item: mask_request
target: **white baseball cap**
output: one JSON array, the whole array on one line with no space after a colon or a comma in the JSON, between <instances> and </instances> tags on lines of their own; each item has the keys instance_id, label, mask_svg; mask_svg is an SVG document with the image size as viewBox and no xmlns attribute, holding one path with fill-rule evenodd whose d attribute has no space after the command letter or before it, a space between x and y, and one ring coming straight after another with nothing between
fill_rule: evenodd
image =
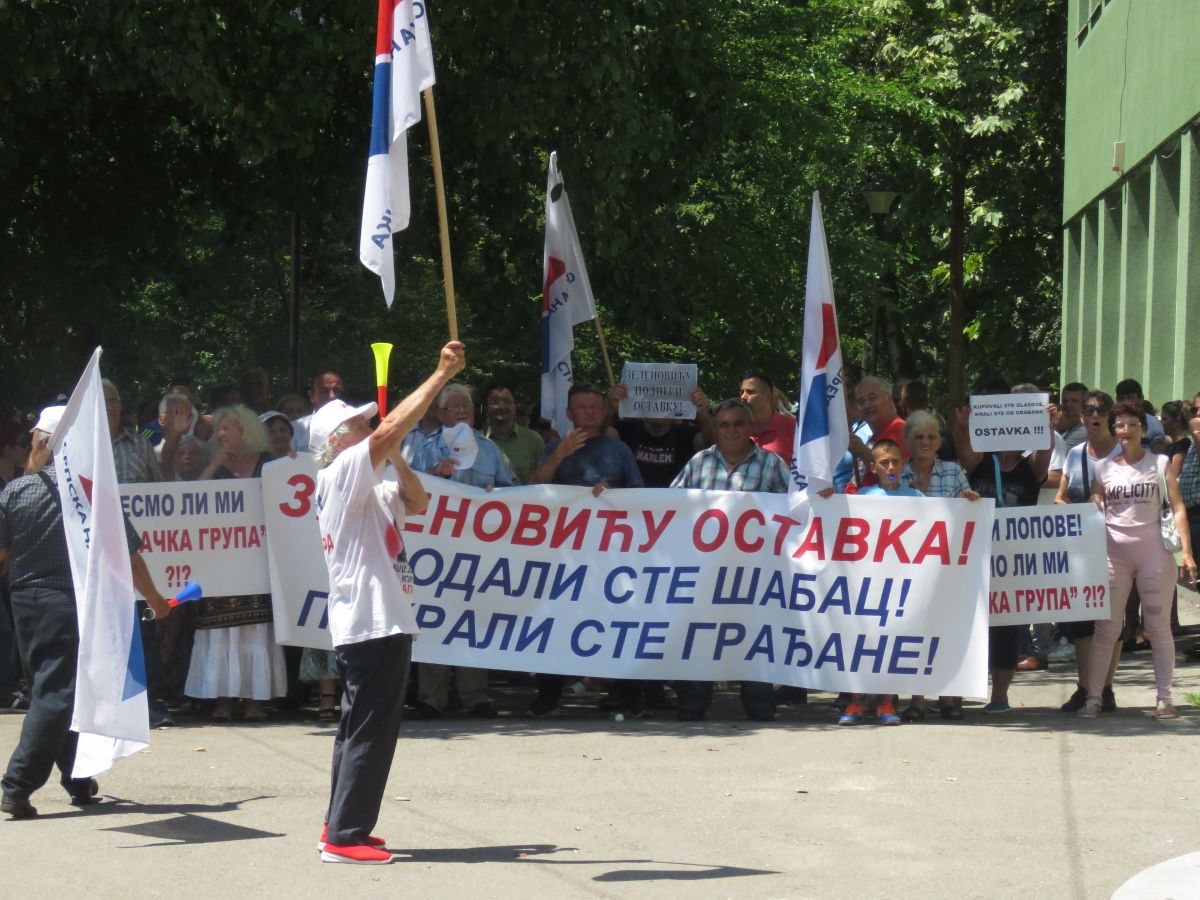
<instances>
[{"instance_id":1,"label":"white baseball cap","mask_svg":"<svg viewBox=\"0 0 1200 900\"><path fill-rule=\"evenodd\" d=\"M363 416L369 419L377 413L378 407L374 401L359 407L353 407L339 399L332 399L312 414L309 427L309 447L312 452L320 451L325 445L330 435L343 423L358 416Z\"/></svg>"},{"instance_id":2,"label":"white baseball cap","mask_svg":"<svg viewBox=\"0 0 1200 900\"><path fill-rule=\"evenodd\" d=\"M45 433L51 435L55 432L66 409L66 405L55 405L44 408L41 412L38 420L32 430L40 431Z\"/></svg>"}]
</instances>

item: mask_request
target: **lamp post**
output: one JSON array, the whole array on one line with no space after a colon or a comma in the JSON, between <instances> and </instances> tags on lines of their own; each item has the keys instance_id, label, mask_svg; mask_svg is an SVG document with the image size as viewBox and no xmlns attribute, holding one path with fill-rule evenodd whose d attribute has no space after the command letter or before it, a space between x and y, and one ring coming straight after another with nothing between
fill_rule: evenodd
<instances>
[{"instance_id":1,"label":"lamp post","mask_svg":"<svg viewBox=\"0 0 1200 900\"><path fill-rule=\"evenodd\" d=\"M899 193L877 185L870 185L862 190L875 226L875 237L882 242L884 238L884 223L890 213L891 208ZM865 368L868 374L877 374L877 360L880 313L879 292L877 291L873 300L871 334L871 341Z\"/></svg>"}]
</instances>

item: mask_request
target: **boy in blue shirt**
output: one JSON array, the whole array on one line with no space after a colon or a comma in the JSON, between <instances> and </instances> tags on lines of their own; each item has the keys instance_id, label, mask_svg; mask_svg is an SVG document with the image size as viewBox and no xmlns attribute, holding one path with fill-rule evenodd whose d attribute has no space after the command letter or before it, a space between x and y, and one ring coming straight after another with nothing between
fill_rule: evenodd
<instances>
[{"instance_id":1,"label":"boy in blue shirt","mask_svg":"<svg viewBox=\"0 0 1200 900\"><path fill-rule=\"evenodd\" d=\"M925 496L919 490L901 484L900 477L904 467L904 459L900 446L894 441L885 438L877 441L872 447L872 469L879 483L858 490L858 496L909 497L920 497ZM861 724L864 718L863 702L865 694L853 694L838 721L839 726L851 726ZM896 695L880 696L876 711L880 725L901 725L901 720L895 710Z\"/></svg>"}]
</instances>

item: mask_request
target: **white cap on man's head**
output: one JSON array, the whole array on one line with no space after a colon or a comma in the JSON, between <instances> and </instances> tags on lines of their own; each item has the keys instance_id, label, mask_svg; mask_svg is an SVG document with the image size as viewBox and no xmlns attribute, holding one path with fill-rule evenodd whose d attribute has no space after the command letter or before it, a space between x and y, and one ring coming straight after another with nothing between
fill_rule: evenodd
<instances>
[{"instance_id":1,"label":"white cap on man's head","mask_svg":"<svg viewBox=\"0 0 1200 900\"><path fill-rule=\"evenodd\" d=\"M359 407L353 407L339 399L332 399L312 414L309 427L309 447L312 452L320 451L325 445L330 435L345 422L357 416L363 416L369 419L377 413L378 407L374 401Z\"/></svg>"},{"instance_id":2,"label":"white cap on man's head","mask_svg":"<svg viewBox=\"0 0 1200 900\"><path fill-rule=\"evenodd\" d=\"M32 430L40 431L45 433L51 435L55 432L66 409L66 405L55 405L44 408L41 412L38 420Z\"/></svg>"}]
</instances>

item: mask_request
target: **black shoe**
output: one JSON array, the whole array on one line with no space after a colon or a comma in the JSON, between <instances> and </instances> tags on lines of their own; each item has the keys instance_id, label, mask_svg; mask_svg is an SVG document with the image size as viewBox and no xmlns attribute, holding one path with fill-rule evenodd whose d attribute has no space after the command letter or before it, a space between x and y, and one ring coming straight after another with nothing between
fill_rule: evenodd
<instances>
[{"instance_id":1,"label":"black shoe","mask_svg":"<svg viewBox=\"0 0 1200 900\"><path fill-rule=\"evenodd\" d=\"M13 820L29 819L37 816L37 811L30 803L28 799L6 794L0 802L0 813L6 814Z\"/></svg>"},{"instance_id":2,"label":"black shoe","mask_svg":"<svg viewBox=\"0 0 1200 900\"><path fill-rule=\"evenodd\" d=\"M90 805L97 802L95 798L99 790L98 782L93 778L89 778L86 783L73 786L68 792L70 797L69 801L71 805L80 807Z\"/></svg>"},{"instance_id":3,"label":"black shoe","mask_svg":"<svg viewBox=\"0 0 1200 900\"><path fill-rule=\"evenodd\" d=\"M747 712L747 717L749 720L761 722L771 722L775 720L776 716L774 711L768 712L757 712L753 713Z\"/></svg>"},{"instance_id":4,"label":"black shoe","mask_svg":"<svg viewBox=\"0 0 1200 900\"><path fill-rule=\"evenodd\" d=\"M682 708L678 712L678 720L682 722L690 722L703 721L706 716L705 712Z\"/></svg>"},{"instance_id":5,"label":"black shoe","mask_svg":"<svg viewBox=\"0 0 1200 900\"><path fill-rule=\"evenodd\" d=\"M1108 713L1115 712L1118 708L1115 699L1115 695L1112 687L1107 685L1102 689L1101 704L1101 713Z\"/></svg>"},{"instance_id":6,"label":"black shoe","mask_svg":"<svg viewBox=\"0 0 1200 900\"><path fill-rule=\"evenodd\" d=\"M1087 689L1082 686L1078 686L1069 699L1061 705L1060 710L1065 713L1075 713L1082 709L1087 700Z\"/></svg>"},{"instance_id":7,"label":"black shoe","mask_svg":"<svg viewBox=\"0 0 1200 900\"><path fill-rule=\"evenodd\" d=\"M774 694L775 703L787 703L801 705L807 704L808 700L808 692L806 688L797 687L788 685L783 685L775 689Z\"/></svg>"},{"instance_id":8,"label":"black shoe","mask_svg":"<svg viewBox=\"0 0 1200 900\"><path fill-rule=\"evenodd\" d=\"M442 712L428 703L418 701L415 705L412 718L419 720L429 720L440 719L442 716Z\"/></svg>"},{"instance_id":9,"label":"black shoe","mask_svg":"<svg viewBox=\"0 0 1200 900\"><path fill-rule=\"evenodd\" d=\"M600 711L607 712L615 712L622 711L625 705L625 700L614 690L609 693L606 697L599 701L598 707Z\"/></svg>"},{"instance_id":10,"label":"black shoe","mask_svg":"<svg viewBox=\"0 0 1200 900\"><path fill-rule=\"evenodd\" d=\"M672 709L677 707L677 695L666 685L654 683L647 686L644 694L646 705L652 709Z\"/></svg>"},{"instance_id":11,"label":"black shoe","mask_svg":"<svg viewBox=\"0 0 1200 900\"><path fill-rule=\"evenodd\" d=\"M626 719L640 719L651 718L653 714L650 710L642 706L630 706L624 708L623 713Z\"/></svg>"},{"instance_id":12,"label":"black shoe","mask_svg":"<svg viewBox=\"0 0 1200 900\"><path fill-rule=\"evenodd\" d=\"M540 697L536 697L531 703L528 709L528 714L535 718L547 718L559 715L559 707L557 703L552 700L545 700Z\"/></svg>"},{"instance_id":13,"label":"black shoe","mask_svg":"<svg viewBox=\"0 0 1200 900\"><path fill-rule=\"evenodd\" d=\"M470 708L468 715L474 718L490 719L498 717L498 713L493 704L489 701L483 701Z\"/></svg>"}]
</instances>

